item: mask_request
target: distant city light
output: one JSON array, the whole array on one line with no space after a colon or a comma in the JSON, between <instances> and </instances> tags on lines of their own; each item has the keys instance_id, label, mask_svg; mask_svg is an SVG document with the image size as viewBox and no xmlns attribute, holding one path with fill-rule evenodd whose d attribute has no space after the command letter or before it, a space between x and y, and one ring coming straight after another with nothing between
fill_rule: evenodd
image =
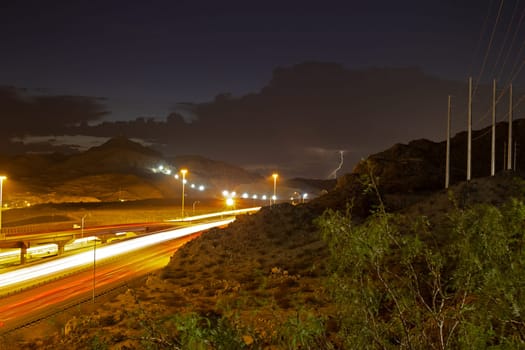
<instances>
[{"instance_id":1,"label":"distant city light","mask_svg":"<svg viewBox=\"0 0 525 350\"><path fill-rule=\"evenodd\" d=\"M233 198L229 197L226 200L226 205L229 206L233 206L234 204L235 203Z\"/></svg>"},{"instance_id":2,"label":"distant city light","mask_svg":"<svg viewBox=\"0 0 525 350\"><path fill-rule=\"evenodd\" d=\"M187 169L181 169L176 172L176 168L172 168L166 165L162 164L150 169L153 173L160 173L171 176L176 180L183 181L183 185L190 183L184 178L187 173ZM276 181L279 174L273 173L272 177L274 181L274 196L261 195L255 194L251 194L248 192L243 192L239 197L246 199L251 198L255 200L258 199L264 200L269 199L277 200L277 197L275 193ZM235 198L238 194L234 191L222 190L222 196L226 198L226 197ZM192 189L200 191L205 191L206 187L205 185L200 185L195 183L191 183L189 187Z\"/></svg>"}]
</instances>

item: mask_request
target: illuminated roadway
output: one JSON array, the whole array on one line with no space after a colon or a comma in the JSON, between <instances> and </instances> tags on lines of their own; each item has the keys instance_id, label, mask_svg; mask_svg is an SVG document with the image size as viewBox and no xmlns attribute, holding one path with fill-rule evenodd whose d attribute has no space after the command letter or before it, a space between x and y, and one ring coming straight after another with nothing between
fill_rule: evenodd
<instances>
[{"instance_id":1,"label":"illuminated roadway","mask_svg":"<svg viewBox=\"0 0 525 350\"><path fill-rule=\"evenodd\" d=\"M175 250L199 232L214 227L223 226L232 222L234 218L177 229L169 230L103 246L97 246L93 249L73 255L10 271L0 274L0 334L16 327L52 314L67 305L73 305L92 296L93 291L98 294L130 279L141 276L164 267Z\"/></svg>"}]
</instances>

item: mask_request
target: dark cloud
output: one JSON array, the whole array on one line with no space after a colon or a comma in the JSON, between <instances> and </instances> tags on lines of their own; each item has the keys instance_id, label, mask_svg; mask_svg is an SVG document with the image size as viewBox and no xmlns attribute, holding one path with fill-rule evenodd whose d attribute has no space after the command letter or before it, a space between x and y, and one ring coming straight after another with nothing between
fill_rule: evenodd
<instances>
[{"instance_id":1,"label":"dark cloud","mask_svg":"<svg viewBox=\"0 0 525 350\"><path fill-rule=\"evenodd\" d=\"M104 116L110 113L104 107L104 99L95 97L62 95L58 96L34 94L27 90L13 87L3 86L0 90L0 115L2 119L1 134L4 137L31 135L42 135L63 134L68 127L99 121Z\"/></svg>"},{"instance_id":2,"label":"dark cloud","mask_svg":"<svg viewBox=\"0 0 525 350\"><path fill-rule=\"evenodd\" d=\"M406 142L417 138L444 139L447 95L465 96L466 84L462 82L444 81L427 75L416 68L395 69L375 68L364 70L347 70L341 64L312 62L276 69L270 82L260 92L235 98L227 94L219 95L213 102L196 105L193 110L199 117L199 121L172 131L172 150L178 152L201 152L216 157L259 168L265 163L267 168L276 167L288 173L301 174L313 174L317 177L326 177L339 165L339 151L344 149L346 162L343 171L350 171L357 161L371 153L379 151L397 142ZM455 103L466 107L466 100L456 99Z\"/></svg>"},{"instance_id":3,"label":"dark cloud","mask_svg":"<svg viewBox=\"0 0 525 350\"><path fill-rule=\"evenodd\" d=\"M129 121L105 122L92 126L86 124L68 128L68 133L103 137L124 136L143 139L153 144L166 155L199 154L215 159L231 162L252 169L278 170L295 176L326 177L339 166L340 151L344 151L345 163L340 172L348 172L360 159L397 143L423 138L439 141L445 138L447 95L454 95L454 130L459 131L465 128L467 82L446 81L427 75L417 68L372 68L364 70L349 70L336 63L309 62L288 67L277 68L268 84L259 92L236 97L226 93L217 95L213 102L181 105L164 120L142 117ZM475 102L475 120L479 120L489 105L488 88L480 87Z\"/></svg>"},{"instance_id":4,"label":"dark cloud","mask_svg":"<svg viewBox=\"0 0 525 350\"><path fill-rule=\"evenodd\" d=\"M464 130L466 125L467 83L443 80L427 75L417 68L372 68L364 70L349 70L336 63L309 62L275 69L271 81L259 92L236 97L228 93L218 94L212 102L180 105L163 120L150 117L141 117L128 121L104 122L94 125L86 124L100 115L97 102L89 99L84 101L91 110L74 118L56 117L52 122L68 135L86 135L98 137L124 136L144 140L166 155L197 154L264 172L278 171L295 176L325 178L338 168L340 161L340 151L344 151L344 165L338 173L349 172L360 159L398 143L423 138L439 141L444 140L446 128L447 96L453 94L453 131ZM488 118L483 122L483 113L489 110L490 94L488 87L481 85L474 100L474 114L480 128L489 122ZM498 110L499 121L503 118L507 102L502 101ZM39 133L54 130L46 126Z\"/></svg>"}]
</instances>

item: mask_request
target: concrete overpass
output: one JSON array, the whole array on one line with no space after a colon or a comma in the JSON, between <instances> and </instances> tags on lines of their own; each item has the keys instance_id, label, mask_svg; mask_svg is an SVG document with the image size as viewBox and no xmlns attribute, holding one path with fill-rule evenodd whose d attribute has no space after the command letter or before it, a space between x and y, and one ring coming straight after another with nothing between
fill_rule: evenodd
<instances>
[{"instance_id":1,"label":"concrete overpass","mask_svg":"<svg viewBox=\"0 0 525 350\"><path fill-rule=\"evenodd\" d=\"M261 207L253 207L212 213L161 222L128 224L113 225L85 228L81 231L78 229L53 232L37 233L21 235L3 235L3 239L0 239L0 249L13 248L20 249L20 261L23 265L26 261L27 249L38 245L54 243L58 245L58 255L63 254L65 246L81 236L95 236L99 238L102 243L106 243L109 238L114 238L116 233L126 231L148 233L146 232L157 231L177 225L186 225L196 221L214 218L220 216L233 216L252 213L259 211Z\"/></svg>"},{"instance_id":2,"label":"concrete overpass","mask_svg":"<svg viewBox=\"0 0 525 350\"><path fill-rule=\"evenodd\" d=\"M165 228L172 227L174 224L160 223L152 223L130 224L117 225L86 228L81 232L77 229L64 231L19 235L5 235L0 241L0 249L6 249L13 248L20 249L20 261L23 265L26 261L26 257L27 249L38 245L54 243L58 245L58 255L64 254L64 247L68 244L81 237L96 236L104 243L110 238L114 238L116 233L125 231L140 232L144 233Z\"/></svg>"}]
</instances>

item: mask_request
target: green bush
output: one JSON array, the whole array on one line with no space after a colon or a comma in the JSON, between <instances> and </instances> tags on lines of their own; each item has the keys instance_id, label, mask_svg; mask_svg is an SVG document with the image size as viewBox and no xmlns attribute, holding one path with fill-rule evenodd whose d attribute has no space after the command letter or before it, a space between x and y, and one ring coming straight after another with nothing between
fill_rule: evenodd
<instances>
[{"instance_id":1,"label":"green bush","mask_svg":"<svg viewBox=\"0 0 525 350\"><path fill-rule=\"evenodd\" d=\"M283 349L330 349L329 344L325 340L325 329L324 320L308 312L302 311L298 311L296 315L289 318L286 321L279 329L279 343Z\"/></svg>"},{"instance_id":2,"label":"green bush","mask_svg":"<svg viewBox=\"0 0 525 350\"><path fill-rule=\"evenodd\" d=\"M338 311L339 338L347 349L430 348L525 348L525 323L523 317L525 309L525 258L524 245L525 206L521 201L513 200L500 208L489 205L479 205L466 209L456 209L445 226L453 231L442 237L434 237L424 216L416 220L388 213L381 207L362 224L354 224L349 210L345 213L329 210L317 221L324 239L329 246L331 275L328 286Z\"/></svg>"}]
</instances>

